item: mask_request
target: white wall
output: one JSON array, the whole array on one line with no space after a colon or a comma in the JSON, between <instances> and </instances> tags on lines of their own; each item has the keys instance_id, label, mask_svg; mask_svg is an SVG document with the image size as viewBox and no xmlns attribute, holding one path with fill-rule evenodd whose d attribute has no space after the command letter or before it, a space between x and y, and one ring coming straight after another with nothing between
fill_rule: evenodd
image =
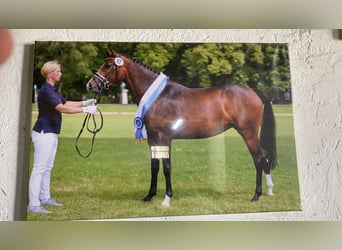
<instances>
[{"instance_id":1,"label":"white wall","mask_svg":"<svg viewBox=\"0 0 342 250\"><path fill-rule=\"evenodd\" d=\"M14 50L11 56L0 68L0 203L0 220L20 220L26 208L25 200L26 196L28 149L29 149L31 85L33 65L33 45L35 40L44 41L50 40L59 41L109 41L170 42L278 42L289 44L292 83L296 145L302 207L301 212L286 212L185 217L177 217L177 220L342 220L342 167L342 130L342 40L338 39L337 32L332 30L184 30L83 30L60 30L11 30L14 41ZM152 218L160 220L173 220L176 218Z\"/></svg>"}]
</instances>

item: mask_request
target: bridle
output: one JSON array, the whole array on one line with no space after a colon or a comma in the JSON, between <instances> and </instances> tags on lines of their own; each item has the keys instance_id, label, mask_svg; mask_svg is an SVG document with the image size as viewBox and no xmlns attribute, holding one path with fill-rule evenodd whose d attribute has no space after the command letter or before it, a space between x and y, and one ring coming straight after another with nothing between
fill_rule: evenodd
<instances>
[{"instance_id":1,"label":"bridle","mask_svg":"<svg viewBox=\"0 0 342 250\"><path fill-rule=\"evenodd\" d=\"M119 57L109 57L104 59L106 60L104 61L113 60L113 62L114 62L109 71L105 76L103 76L97 72L93 75L93 79L97 79L94 82L96 83L96 87L98 88L100 93L101 93L103 89L108 89L109 87L109 79L115 70L116 78L117 80L118 76L118 72L120 67L124 64L122 59Z\"/></svg>"},{"instance_id":2,"label":"bridle","mask_svg":"<svg viewBox=\"0 0 342 250\"><path fill-rule=\"evenodd\" d=\"M98 87L101 93L103 88L108 89L109 87L109 83L108 79L110 76L110 75L106 77L105 77L100 74L96 72L93 76L93 78L95 78L101 83L99 84L98 85L97 81L95 81L97 84L97 89Z\"/></svg>"},{"instance_id":3,"label":"bridle","mask_svg":"<svg viewBox=\"0 0 342 250\"><path fill-rule=\"evenodd\" d=\"M82 157L86 158L90 156L93 150L95 138L96 134L102 130L103 126L103 115L99 108L97 108L100 116L100 122L99 127L95 118L95 114L91 114L87 113L85 117L81 128L79 133L76 138L75 145L76 150L78 154ZM93 74L93 78L97 79L96 84L96 86L99 90L99 92L95 94L94 98L97 104L100 102L100 99L103 89L109 89L109 79L114 71L116 72L116 80L118 75L118 68L123 65L123 60L119 57L111 57L105 59L105 61L110 60L114 60L114 64L111 67L110 71L104 76L103 76L97 72ZM85 127L87 127L87 131L92 134L91 146L89 152L86 154L82 154L78 146L78 142ZM92 120L92 127L91 129L90 122Z\"/></svg>"}]
</instances>

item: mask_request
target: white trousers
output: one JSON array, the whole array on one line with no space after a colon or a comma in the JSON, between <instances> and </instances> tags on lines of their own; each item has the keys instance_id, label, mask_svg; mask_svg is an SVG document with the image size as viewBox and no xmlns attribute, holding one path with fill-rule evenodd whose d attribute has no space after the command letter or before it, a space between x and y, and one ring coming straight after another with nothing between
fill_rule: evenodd
<instances>
[{"instance_id":1,"label":"white trousers","mask_svg":"<svg viewBox=\"0 0 342 250\"><path fill-rule=\"evenodd\" d=\"M51 171L53 167L55 156L57 151L58 141L58 135L53 133L39 133L35 131L32 131L32 140L34 148L34 152L33 167L31 173L29 184L29 206L40 206L40 200L47 199L51 198L50 193L50 183Z\"/></svg>"}]
</instances>

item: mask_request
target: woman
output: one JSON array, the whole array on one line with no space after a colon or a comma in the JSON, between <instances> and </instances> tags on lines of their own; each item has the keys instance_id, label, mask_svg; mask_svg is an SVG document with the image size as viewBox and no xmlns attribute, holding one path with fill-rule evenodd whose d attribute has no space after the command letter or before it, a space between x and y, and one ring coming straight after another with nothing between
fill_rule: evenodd
<instances>
[{"instance_id":1,"label":"woman","mask_svg":"<svg viewBox=\"0 0 342 250\"><path fill-rule=\"evenodd\" d=\"M63 205L51 198L50 191L50 179L58 144L58 134L60 133L62 118L61 113L66 113L70 114L79 113L96 113L97 108L95 99L90 99L83 101L67 101L63 96L59 94L57 90L54 86L60 79L62 75L60 64L56 61L48 61L41 67L41 74L45 77L46 81L40 89L38 97L38 118L33 128L32 135L32 140L34 147L34 153L33 166L29 183L29 203L27 211L35 213L51 213L51 211L45 209L43 205L58 206Z\"/></svg>"}]
</instances>

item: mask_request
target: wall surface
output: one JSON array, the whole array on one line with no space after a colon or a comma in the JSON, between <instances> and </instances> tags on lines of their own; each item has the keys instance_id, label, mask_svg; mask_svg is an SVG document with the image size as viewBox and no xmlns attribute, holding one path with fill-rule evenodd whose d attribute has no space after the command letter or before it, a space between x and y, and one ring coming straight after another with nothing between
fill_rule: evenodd
<instances>
[{"instance_id":1,"label":"wall surface","mask_svg":"<svg viewBox=\"0 0 342 250\"><path fill-rule=\"evenodd\" d=\"M296 212L288 212L200 216L157 218L147 218L147 220L241 220L342 220L342 153L342 108L342 40L338 39L337 31L329 30L213 30L107 30L70 30L59 29L55 30L11 30L14 42L14 49L12 55L4 64L0 65L0 176L0 220L22 220L26 209L26 199L28 172L28 152L29 148L31 87L33 64L33 45L35 41L126 41L149 42L257 42L288 43L290 55L296 145L302 207L302 211Z\"/></svg>"}]
</instances>

